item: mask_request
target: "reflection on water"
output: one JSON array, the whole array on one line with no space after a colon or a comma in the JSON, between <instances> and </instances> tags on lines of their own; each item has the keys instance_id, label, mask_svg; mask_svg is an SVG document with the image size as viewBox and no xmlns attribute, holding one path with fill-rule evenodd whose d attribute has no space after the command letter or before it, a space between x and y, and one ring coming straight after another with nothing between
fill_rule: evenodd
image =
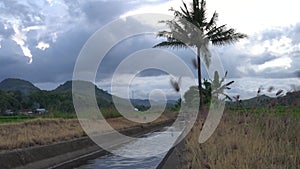
<instances>
[{"instance_id":1,"label":"reflection on water","mask_svg":"<svg viewBox=\"0 0 300 169\"><path fill-rule=\"evenodd\" d=\"M166 154L168 149L169 150L176 140L180 133L179 131L173 131L176 129L170 128L165 128L164 134L161 132L155 132L148 134L144 135L144 139L138 139L137 141L129 143L113 151L117 154L129 156L129 155L135 158L128 158L121 156L109 155L100 157L96 159L88 161L88 163L75 169L155 169L161 161ZM146 155L144 154L156 155L155 156L144 158L138 158L141 156ZM163 150L167 150L163 153L158 155L157 154Z\"/></svg>"}]
</instances>

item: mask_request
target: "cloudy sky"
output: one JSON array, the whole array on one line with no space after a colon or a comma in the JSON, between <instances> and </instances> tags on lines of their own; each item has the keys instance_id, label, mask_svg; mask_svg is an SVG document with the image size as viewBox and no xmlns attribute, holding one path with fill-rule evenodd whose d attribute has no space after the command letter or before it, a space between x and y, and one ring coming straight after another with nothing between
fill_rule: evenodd
<instances>
[{"instance_id":1,"label":"cloudy sky","mask_svg":"<svg viewBox=\"0 0 300 169\"><path fill-rule=\"evenodd\" d=\"M42 89L49 90L66 81L72 79L73 69L80 51L88 39L98 30L115 20L133 15L145 13L155 13L172 14L167 10L173 7L177 9L182 5L182 0L45 0L0 0L0 81L7 78L17 78L29 80ZM266 88L273 86L277 89L291 90L291 85L300 85L295 73L300 69L300 13L298 12L299 2L295 0L287 0L283 1L275 0L229 0L225 1L217 0L208 0L207 5L209 17L216 10L219 14L219 23L235 28L240 32L247 34L249 38L241 41L235 45L213 48L214 53L220 56L224 69L228 71L228 80L236 80L229 94L234 95L240 94L242 98L254 97L259 86ZM118 44L108 52L100 66L96 81L99 86L105 90L111 91L110 87L112 74L119 63L129 55L137 51L150 48L161 40L152 35L147 34L128 38ZM170 94L173 98L177 96L170 86L170 76L160 71L141 71L132 82L131 87L136 98L145 98L152 89L160 89ZM167 50L178 55L193 69L191 62L195 55L191 50ZM148 26L138 22L139 26Z\"/></svg>"}]
</instances>

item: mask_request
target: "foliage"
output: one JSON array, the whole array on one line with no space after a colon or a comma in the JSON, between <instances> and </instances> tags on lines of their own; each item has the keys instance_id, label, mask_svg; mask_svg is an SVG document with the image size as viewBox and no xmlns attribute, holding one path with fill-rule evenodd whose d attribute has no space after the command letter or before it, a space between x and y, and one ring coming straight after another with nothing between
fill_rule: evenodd
<instances>
[{"instance_id":1,"label":"foliage","mask_svg":"<svg viewBox=\"0 0 300 169\"><path fill-rule=\"evenodd\" d=\"M224 84L226 76L227 76L227 71L220 81L219 74L216 70L214 73L214 79L212 80L204 80L204 84L203 82L204 88L202 88L202 89L204 104L209 104L213 97L213 102L221 98L218 97L222 95L226 97L225 98L223 98L223 102L226 99L232 100L231 99L225 92L225 90L229 90L230 89L229 86L235 81L231 81L229 82ZM198 88L197 86L193 86L184 94L185 102L188 104L194 105L199 103L199 99L197 98Z\"/></svg>"},{"instance_id":2,"label":"foliage","mask_svg":"<svg viewBox=\"0 0 300 169\"><path fill-rule=\"evenodd\" d=\"M8 78L8 79L3 80L0 84L0 90L7 91L20 91L22 94L27 95L32 92L34 91L38 91L41 90L28 81L23 80L19 79Z\"/></svg>"},{"instance_id":3,"label":"foliage","mask_svg":"<svg viewBox=\"0 0 300 169\"><path fill-rule=\"evenodd\" d=\"M198 71L198 90L200 98L200 106L204 102L202 94L201 80L201 65L200 58L203 60L207 67L209 66L211 58L211 54L209 50L209 45L220 45L220 46L233 43L243 38L248 37L244 34L238 33L232 28L228 29L227 30L226 25L217 26L218 13L214 13L210 20L207 20L206 1L204 0L198 1L200 0L193 0L190 11L187 6L183 1L183 7L179 8L182 10L176 10L172 8L170 10L174 12L174 19L160 22L166 24L170 29L169 31L166 30L158 32L158 37L163 37L167 39L153 47L161 47L182 48L193 47L197 48L197 61L195 65Z\"/></svg>"},{"instance_id":4,"label":"foliage","mask_svg":"<svg viewBox=\"0 0 300 169\"><path fill-rule=\"evenodd\" d=\"M33 110L39 108L44 108L49 112L58 112L73 113L75 112L72 99L72 92L70 91L63 92L49 91L36 91L31 93L26 96L22 95L21 92L17 91L0 91L0 110L2 115L3 115L5 111L9 109L13 112L17 112L23 109L28 109ZM111 107L112 105L112 101L105 99L101 97L102 95L98 93L96 97L98 102L99 106L104 107Z\"/></svg>"},{"instance_id":5,"label":"foliage","mask_svg":"<svg viewBox=\"0 0 300 169\"><path fill-rule=\"evenodd\" d=\"M30 116L0 116L0 123L12 123L21 122L34 119L36 117Z\"/></svg>"},{"instance_id":6,"label":"foliage","mask_svg":"<svg viewBox=\"0 0 300 169\"><path fill-rule=\"evenodd\" d=\"M175 111L179 111L181 107L182 100L180 97L175 104L171 109L171 110Z\"/></svg>"},{"instance_id":7,"label":"foliage","mask_svg":"<svg viewBox=\"0 0 300 169\"><path fill-rule=\"evenodd\" d=\"M229 90L232 88L228 87L235 82L233 81L231 81L227 83L223 84L225 81L225 79L227 75L227 70L224 76L220 81L219 74L216 70L214 73L214 79L209 81L211 81L212 95L216 98L214 99L219 99L220 94L221 95L225 96L225 98L223 100L227 99L232 100L225 92L225 90Z\"/></svg>"},{"instance_id":8,"label":"foliage","mask_svg":"<svg viewBox=\"0 0 300 169\"><path fill-rule=\"evenodd\" d=\"M8 92L0 91L0 112L3 113L8 109L12 110L13 111L17 110L17 109L21 108L22 104L22 102L20 98L19 92Z\"/></svg>"}]
</instances>

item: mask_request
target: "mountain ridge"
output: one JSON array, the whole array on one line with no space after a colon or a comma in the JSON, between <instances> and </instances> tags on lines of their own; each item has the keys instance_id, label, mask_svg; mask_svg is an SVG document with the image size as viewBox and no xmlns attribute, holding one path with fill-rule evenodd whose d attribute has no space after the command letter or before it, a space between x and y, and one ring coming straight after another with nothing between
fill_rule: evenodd
<instances>
[{"instance_id":1,"label":"mountain ridge","mask_svg":"<svg viewBox=\"0 0 300 169\"><path fill-rule=\"evenodd\" d=\"M282 96L275 97L271 97L264 94L251 98L243 100L239 100L239 103L236 102L238 101L227 101L226 104L227 107L232 108L240 107L247 108L259 107L268 106L266 107L275 106L299 106L300 104L300 91L296 91L292 92L287 92L286 95Z\"/></svg>"},{"instance_id":2,"label":"mountain ridge","mask_svg":"<svg viewBox=\"0 0 300 169\"><path fill-rule=\"evenodd\" d=\"M14 78L7 78L0 82L0 90L5 91L20 91L24 94L27 95L32 92L38 91L42 90L40 89L30 82L25 80Z\"/></svg>"}]
</instances>

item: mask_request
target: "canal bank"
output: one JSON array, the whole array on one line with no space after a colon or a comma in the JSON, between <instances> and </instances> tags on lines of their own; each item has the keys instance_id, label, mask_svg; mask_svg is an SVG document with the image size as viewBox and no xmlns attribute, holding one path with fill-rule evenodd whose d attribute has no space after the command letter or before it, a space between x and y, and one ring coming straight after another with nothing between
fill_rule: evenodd
<instances>
[{"instance_id":1,"label":"canal bank","mask_svg":"<svg viewBox=\"0 0 300 169\"><path fill-rule=\"evenodd\" d=\"M107 154L107 152L99 147L91 140L87 137L77 139L44 146L38 146L24 149L20 150L16 150L5 152L0 152L0 168L3 169L17 168L18 169L24 169L57 168L71 168L78 165L78 163L82 163L87 160L95 158L95 157ZM141 125L128 129L120 131L129 136L133 136L137 137L149 132L159 130L165 126L172 124L174 120L169 120L155 124L150 125L150 124Z\"/></svg>"}]
</instances>

